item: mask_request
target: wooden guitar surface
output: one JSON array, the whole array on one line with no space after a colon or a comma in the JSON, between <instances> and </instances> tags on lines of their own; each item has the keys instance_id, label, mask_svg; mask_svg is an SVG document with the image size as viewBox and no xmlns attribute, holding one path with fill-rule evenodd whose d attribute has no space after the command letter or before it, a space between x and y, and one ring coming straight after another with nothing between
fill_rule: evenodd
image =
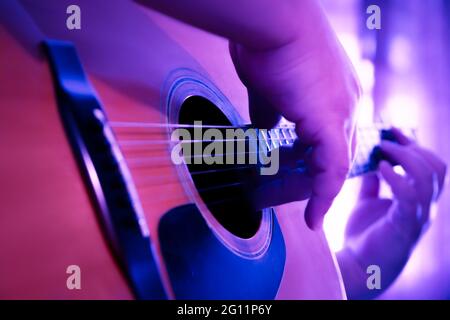
<instances>
[{"instance_id":1,"label":"wooden guitar surface","mask_svg":"<svg viewBox=\"0 0 450 320\"><path fill-rule=\"evenodd\" d=\"M0 13L0 148L2 155L0 170L2 181L0 196L0 298L63 299L132 299L133 295L103 236L95 210L90 200L66 136L59 114L49 66L39 46L39 41L49 38L72 41L77 48L84 66L110 121L161 123L167 122L167 107L164 103L164 89L174 73L187 69L199 74L230 100L230 108L237 110L243 122L249 122L245 89L237 77L228 54L226 41L145 9L129 1L78 1L83 13L82 30L68 31L65 25L65 10L71 1L30 1L9 4L8 13ZM282 276L276 294L277 299L340 299L345 297L342 283L335 259L329 248L323 232L313 232L308 229L303 218L305 203L293 203L275 208L276 216L284 239L286 255ZM160 246L159 224L164 215L174 208L199 201L186 186L172 162L167 148L152 148L137 150L123 146L122 151L136 186L153 243L160 261L161 277L170 298L176 297ZM149 135L140 131L113 130L118 142L143 139L151 140L167 139L166 132ZM68 290L66 268L70 265L79 265L82 273L82 290ZM148 164L137 162L136 157L158 159ZM13 18L26 15L34 25L22 25L25 19Z\"/></svg>"}]
</instances>

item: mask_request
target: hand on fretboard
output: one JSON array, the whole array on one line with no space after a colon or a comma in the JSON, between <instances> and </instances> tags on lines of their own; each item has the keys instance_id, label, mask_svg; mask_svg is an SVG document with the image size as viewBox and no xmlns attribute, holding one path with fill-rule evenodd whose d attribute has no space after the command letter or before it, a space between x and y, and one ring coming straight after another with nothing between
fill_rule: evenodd
<instances>
[{"instance_id":1,"label":"hand on fretboard","mask_svg":"<svg viewBox=\"0 0 450 320\"><path fill-rule=\"evenodd\" d=\"M386 126L380 125L375 125L371 127L362 127L357 129L357 147L355 156L348 175L348 178L352 178L369 172L376 171L380 162L385 159L378 146L382 140L386 140L396 142L395 138L391 131ZM414 130L409 130L408 135L415 139L415 134Z\"/></svg>"}]
</instances>

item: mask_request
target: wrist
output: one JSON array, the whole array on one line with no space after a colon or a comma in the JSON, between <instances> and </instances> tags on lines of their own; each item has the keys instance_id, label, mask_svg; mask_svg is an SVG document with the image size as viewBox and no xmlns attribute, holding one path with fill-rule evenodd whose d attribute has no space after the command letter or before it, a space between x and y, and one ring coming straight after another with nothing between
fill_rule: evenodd
<instances>
[{"instance_id":1,"label":"wrist","mask_svg":"<svg viewBox=\"0 0 450 320\"><path fill-rule=\"evenodd\" d=\"M423 226L422 220L423 210L422 206L418 204L412 208L407 209L403 208L397 203L392 207L391 212L387 217L387 221L393 233L397 234L400 239L402 239L406 246L407 245L413 247L418 240L422 232Z\"/></svg>"}]
</instances>

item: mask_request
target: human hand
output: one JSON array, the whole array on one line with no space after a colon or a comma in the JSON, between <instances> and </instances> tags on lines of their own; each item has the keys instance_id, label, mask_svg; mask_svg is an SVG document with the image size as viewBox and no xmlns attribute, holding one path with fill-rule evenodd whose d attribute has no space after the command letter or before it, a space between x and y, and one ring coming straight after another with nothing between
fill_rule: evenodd
<instances>
[{"instance_id":1,"label":"human hand","mask_svg":"<svg viewBox=\"0 0 450 320\"><path fill-rule=\"evenodd\" d=\"M280 115L295 123L301 144L286 153L298 159L306 156L308 167L308 176L298 172L277 176L278 180L264 185L255 194L256 207L262 205L270 206L310 198L305 213L306 223L312 228L319 227L334 198L342 186L349 167L349 154L348 149L353 129L352 112L359 94L359 85L352 67L326 18L318 0L285 0L281 1L263 0L247 0L235 6L226 0L192 0L188 2L181 0L138 0L138 2L190 24L226 38L230 40L230 52L239 75L249 92L251 121L259 128L269 128L277 123ZM312 147L312 152L304 153L306 147ZM267 199L259 194L268 195Z\"/></svg>"},{"instance_id":2,"label":"human hand","mask_svg":"<svg viewBox=\"0 0 450 320\"><path fill-rule=\"evenodd\" d=\"M346 244L344 249L338 253L338 259L349 298L371 298L388 288L401 272L421 234L429 222L431 203L437 200L442 191L446 174L446 166L443 161L431 152L419 146L396 129L392 129L399 144L386 141L381 143L382 152L387 158L400 165L406 173L405 175L397 174L387 160L381 163L379 169L379 175L391 187L393 199L382 199L379 195L380 178L374 174L364 176L358 202L347 225L346 234ZM371 265L376 265L380 267L382 274L382 291L372 291L367 289L366 282L367 277L366 268Z\"/></svg>"},{"instance_id":3,"label":"human hand","mask_svg":"<svg viewBox=\"0 0 450 320\"><path fill-rule=\"evenodd\" d=\"M288 120L295 123L300 143L296 147L297 151L288 153L298 159L303 158L308 166L307 175L295 171L283 176L264 191L270 190L264 200L267 205L272 205L304 199L310 197L305 213L306 224L312 229L322 226L323 218L340 190L348 172L350 156L349 146L353 131L352 113L359 95L359 85L352 67L347 57L323 15L316 13L318 23L310 27L311 31L308 35L292 41L283 46L270 49L255 50L230 42L230 51L239 76L248 89L251 120L258 128L272 128L283 116ZM311 152L305 152L310 147Z\"/></svg>"}]
</instances>

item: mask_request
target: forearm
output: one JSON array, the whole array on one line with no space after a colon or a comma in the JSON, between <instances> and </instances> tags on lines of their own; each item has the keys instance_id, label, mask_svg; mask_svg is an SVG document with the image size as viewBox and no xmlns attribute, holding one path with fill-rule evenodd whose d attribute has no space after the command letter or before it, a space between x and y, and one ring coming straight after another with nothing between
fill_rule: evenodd
<instances>
[{"instance_id":1,"label":"forearm","mask_svg":"<svg viewBox=\"0 0 450 320\"><path fill-rule=\"evenodd\" d=\"M234 3L226 0L137 0L137 2L192 25L224 37L249 48L261 50L279 47L296 39L301 38L306 47L314 42L307 40L318 36L330 32L328 23L317 0L282 0L278 1L268 0L245 0Z\"/></svg>"},{"instance_id":2,"label":"forearm","mask_svg":"<svg viewBox=\"0 0 450 320\"><path fill-rule=\"evenodd\" d=\"M354 241L350 241L344 249L337 253L337 258L347 293L348 299L369 299L374 298L386 290L393 283L404 267L415 244L418 238L418 234L406 233L397 226L392 223L386 216L371 227L371 230L362 237ZM381 289L368 289L367 281L371 274L367 272L369 266L376 266L380 268Z\"/></svg>"}]
</instances>

